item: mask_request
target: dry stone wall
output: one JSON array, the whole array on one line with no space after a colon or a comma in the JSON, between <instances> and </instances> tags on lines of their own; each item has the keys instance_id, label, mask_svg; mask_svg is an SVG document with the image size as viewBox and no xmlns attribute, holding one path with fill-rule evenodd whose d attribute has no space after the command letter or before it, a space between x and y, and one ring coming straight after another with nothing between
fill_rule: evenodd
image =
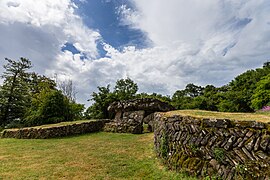
<instances>
[{"instance_id":1,"label":"dry stone wall","mask_svg":"<svg viewBox=\"0 0 270 180\"><path fill-rule=\"evenodd\" d=\"M143 131L143 121L145 112L143 111L131 111L127 112L124 112L121 118L117 119L110 123L107 123L104 127L104 131L107 132L127 133L137 134L141 134Z\"/></svg>"},{"instance_id":2,"label":"dry stone wall","mask_svg":"<svg viewBox=\"0 0 270 180\"><path fill-rule=\"evenodd\" d=\"M109 132L124 133L128 133L139 134L143 133L143 123L148 124L148 131L152 131L153 120L154 116L154 112L164 112L172 110L174 110L174 107L173 107L167 103L163 102L160 101L156 99L147 98L143 98L141 99L135 99L131 100L119 101L113 103L108 107L108 111L114 116L114 120L110 123L107 123L104 128L104 131Z\"/></svg>"},{"instance_id":3,"label":"dry stone wall","mask_svg":"<svg viewBox=\"0 0 270 180\"><path fill-rule=\"evenodd\" d=\"M165 117L163 113L155 113L154 130L154 137L155 149L159 157L163 158L163 162L171 169L188 172L191 175L201 177L218 177L222 179L270 179L270 125L265 123L250 121L236 121L225 119L205 119L186 116L179 116Z\"/></svg>"},{"instance_id":4,"label":"dry stone wall","mask_svg":"<svg viewBox=\"0 0 270 180\"><path fill-rule=\"evenodd\" d=\"M9 138L28 139L45 139L50 138L63 137L72 135L76 135L94 132L102 131L105 124L106 123L110 122L110 120L95 120L97 121L93 121L63 125L48 127L33 127L29 128L13 129L7 129L3 131L0 135L1 138Z\"/></svg>"}]
</instances>

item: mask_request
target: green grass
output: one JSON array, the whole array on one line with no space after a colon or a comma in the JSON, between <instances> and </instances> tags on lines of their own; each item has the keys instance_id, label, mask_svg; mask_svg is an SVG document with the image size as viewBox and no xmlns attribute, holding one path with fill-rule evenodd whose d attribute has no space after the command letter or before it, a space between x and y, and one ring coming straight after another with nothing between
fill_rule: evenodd
<instances>
[{"instance_id":1,"label":"green grass","mask_svg":"<svg viewBox=\"0 0 270 180\"><path fill-rule=\"evenodd\" d=\"M78 120L76 121L71 121L63 122L52 124L47 124L38 126L26 127L25 126L26 130L28 128L47 128L56 127L70 125L83 123L93 121L97 121L95 120ZM9 130L16 130L19 128L12 128Z\"/></svg>"},{"instance_id":2,"label":"green grass","mask_svg":"<svg viewBox=\"0 0 270 180\"><path fill-rule=\"evenodd\" d=\"M172 111L165 113L166 116L179 115L187 116L191 116L201 118L213 118L222 119L241 120L253 120L266 123L270 122L270 112L265 112L247 113L237 113L219 112L212 111L196 110L178 110L176 111Z\"/></svg>"},{"instance_id":3,"label":"green grass","mask_svg":"<svg viewBox=\"0 0 270 180\"><path fill-rule=\"evenodd\" d=\"M126 134L117 134L101 132L79 136L55 139L38 140L32 139L22 140L24 139L0 139L0 179L106 179L110 180L117 179L193 179L167 170L163 167L153 151L153 134L149 133L140 135Z\"/></svg>"}]
</instances>

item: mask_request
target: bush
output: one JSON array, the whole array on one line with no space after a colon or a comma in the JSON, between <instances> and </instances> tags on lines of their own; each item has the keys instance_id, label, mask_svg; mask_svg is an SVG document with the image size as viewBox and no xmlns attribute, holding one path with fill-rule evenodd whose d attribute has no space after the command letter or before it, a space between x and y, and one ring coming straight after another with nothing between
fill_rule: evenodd
<instances>
[{"instance_id":1,"label":"bush","mask_svg":"<svg viewBox=\"0 0 270 180\"><path fill-rule=\"evenodd\" d=\"M52 91L44 93L44 91L39 97L39 98L34 100L33 103L32 107L26 117L24 122L25 126L32 126L46 124L59 123L57 122L68 121L73 120L72 114L72 110L68 100L61 92L56 90L52 90Z\"/></svg>"}]
</instances>

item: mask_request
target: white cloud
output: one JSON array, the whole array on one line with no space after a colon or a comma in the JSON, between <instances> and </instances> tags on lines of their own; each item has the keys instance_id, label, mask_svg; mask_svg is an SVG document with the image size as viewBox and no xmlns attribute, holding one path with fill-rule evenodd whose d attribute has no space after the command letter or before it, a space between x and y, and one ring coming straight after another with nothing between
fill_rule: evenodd
<instances>
[{"instance_id":1,"label":"white cloud","mask_svg":"<svg viewBox=\"0 0 270 180\"><path fill-rule=\"evenodd\" d=\"M44 0L38 2L34 0L2 0L0 3L0 17L1 35L0 40L5 43L1 45L7 55L14 53L18 54L25 55L35 61L43 56L42 61L47 63L52 62L55 56L59 51L65 42L74 43L79 50L87 56L87 58L91 59L95 58L98 54L96 46L96 42L100 37L99 33L88 28L84 25L81 18L74 13L76 5L69 0ZM48 53L42 53L46 49ZM5 46L13 46L8 48ZM10 50L14 52L7 52ZM9 36L8 38L4 36Z\"/></svg>"},{"instance_id":2,"label":"white cloud","mask_svg":"<svg viewBox=\"0 0 270 180\"><path fill-rule=\"evenodd\" d=\"M42 74L46 73L48 69L59 69L60 73L69 67L74 65L73 60L64 64L68 67L56 67L59 56L64 61L69 61L68 57L62 56L61 47L67 42L72 44L88 59L96 59L98 52L96 42L101 38L99 33L85 26L81 18L75 12L76 6L71 0L43 0L38 2L34 0L1 0L0 3L0 57L1 59L0 63L1 67L0 72L2 72L3 59L6 57L13 59L17 59L20 57L25 57L30 59L34 66L34 70ZM78 67L81 64L77 64L73 69ZM76 61L77 63L81 61Z\"/></svg>"},{"instance_id":3,"label":"white cloud","mask_svg":"<svg viewBox=\"0 0 270 180\"><path fill-rule=\"evenodd\" d=\"M33 0L1 0L0 6L0 54L11 58L22 56L30 58L38 71L50 75L57 73L61 79L69 78L73 80L77 86L80 102L86 103L86 99L90 98L90 93L96 90L96 87L114 83L119 78L129 77L139 84L141 91L150 92L159 92L165 94L171 94L176 90L182 88L188 83L221 85L225 84L238 74L250 68L260 67L270 56L270 24L270 0L219 0L215 1L209 0L202 1L198 0L172 0L168 1L160 0L132 0L136 9L127 8L127 6L122 6L118 8L121 15L121 24L143 31L153 43L151 47L143 49L137 49L133 47L127 47L121 52L105 43L104 48L107 52L106 58L98 58L98 54L96 41L102 38L98 32L91 29L83 24L81 17L75 14L76 6L69 0L46 0L37 2ZM61 46L67 42L71 43L86 56L84 60L79 59L81 54L73 54L69 51L61 52Z\"/></svg>"},{"instance_id":4,"label":"white cloud","mask_svg":"<svg viewBox=\"0 0 270 180\"><path fill-rule=\"evenodd\" d=\"M120 8L122 14L124 23L132 28L140 29L146 33L153 42L155 48L160 47L167 50L154 52L158 53L156 61L163 59L160 57L167 57L166 61L179 72L177 75L183 79L200 84L213 83L217 85L221 85L226 83L235 76L247 69L262 66L260 65L270 57L269 48L270 37L269 32L270 1L266 0L242 0L238 1L228 0L220 0L216 1L208 0L203 1L197 0L173 0L169 1L157 0L132 0L137 9L137 12L124 6ZM170 73L168 69L162 73L168 73L167 78L169 81L175 73ZM169 83L179 87L185 86L180 82L174 81ZM185 47L189 47L192 51L185 54L178 51L186 49Z\"/></svg>"}]
</instances>

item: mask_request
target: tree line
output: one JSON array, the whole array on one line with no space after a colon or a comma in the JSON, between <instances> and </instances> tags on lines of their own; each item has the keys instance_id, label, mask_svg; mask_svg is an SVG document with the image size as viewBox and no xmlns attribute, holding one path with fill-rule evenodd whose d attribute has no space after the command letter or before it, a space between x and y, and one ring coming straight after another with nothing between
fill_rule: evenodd
<instances>
[{"instance_id":1,"label":"tree line","mask_svg":"<svg viewBox=\"0 0 270 180\"><path fill-rule=\"evenodd\" d=\"M262 68L247 71L234 78L231 82L221 87L216 87L212 85L200 86L191 83L186 85L185 89L177 90L171 97L156 93L149 94L145 93L138 93L139 86L129 78L117 80L115 85L112 89L109 84L103 87L97 87L98 91L92 93L90 100L93 104L84 111L85 106L76 102L76 90L71 80L63 81L54 80L43 75L30 71L32 67L31 61L25 58L21 58L18 60L13 60L5 58L4 72L1 76L3 82L0 88L0 126L5 127L21 127L38 125L83 119L96 119L111 118L107 108L113 101L128 100L138 98L154 98L171 104L177 109L197 109L227 112L252 112L261 109L265 106L270 105L270 62L264 63Z\"/></svg>"},{"instance_id":2,"label":"tree line","mask_svg":"<svg viewBox=\"0 0 270 180\"><path fill-rule=\"evenodd\" d=\"M150 94L144 93L137 93L139 87L130 78L122 79L117 81L113 91L110 91L110 85L103 87L98 87L98 92L92 93L92 97L93 105L88 108L85 114L87 118L106 118L110 117L107 110L109 104L115 101L132 99L137 98L155 98L173 105L177 109L196 109L225 112L254 112L261 109L265 106L270 106L270 62L265 62L262 67L254 70L249 70L237 76L229 83L220 87L216 87L212 85L201 86L190 83L186 85L185 89L178 90L170 97L155 93Z\"/></svg>"},{"instance_id":3,"label":"tree line","mask_svg":"<svg viewBox=\"0 0 270 180\"><path fill-rule=\"evenodd\" d=\"M32 67L31 61L25 58L21 58L17 61L6 58L5 60L4 71L1 77L4 81L0 87L0 126L13 127L19 127L32 126L53 123L78 119L81 119L83 115L84 105L75 102L72 83L68 82L61 82L59 87L57 87L57 83L53 80L45 76L29 71Z\"/></svg>"}]
</instances>

